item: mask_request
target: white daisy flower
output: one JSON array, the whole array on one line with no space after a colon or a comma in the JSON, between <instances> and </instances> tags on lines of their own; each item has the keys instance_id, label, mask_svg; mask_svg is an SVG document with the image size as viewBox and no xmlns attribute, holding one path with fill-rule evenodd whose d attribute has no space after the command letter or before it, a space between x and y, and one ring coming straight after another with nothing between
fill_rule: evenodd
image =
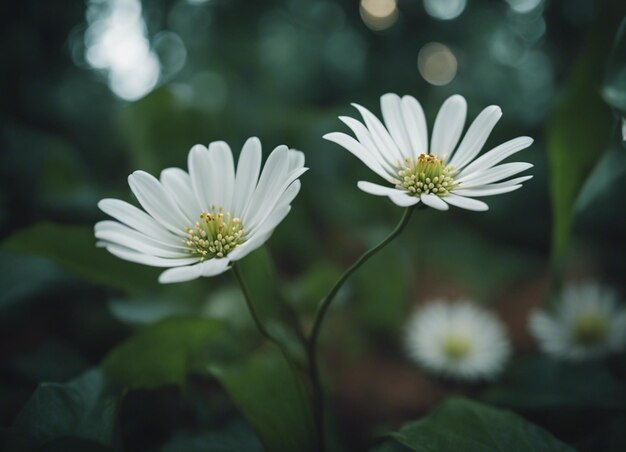
<instances>
[{"instance_id":1,"label":"white daisy flower","mask_svg":"<svg viewBox=\"0 0 626 452\"><path fill-rule=\"evenodd\" d=\"M406 95L401 98L397 94L390 93L381 96L381 108L385 126L375 116L361 105L353 104L361 114L364 124L350 117L339 117L352 131L356 139L344 133L336 132L327 134L323 137L340 145L348 150L392 186L386 186L360 180L357 185L364 192L380 196L387 196L395 204L402 207L414 205L421 201L426 205L441 210L448 210L449 205L476 211L488 210L487 204L474 198L495 195L514 191L533 176L524 176L502 181L534 166L529 163L517 162L498 165L501 161L532 144L533 140L528 137L519 137L503 143L476 159L492 130L502 114L499 106L489 106L482 111L470 126L461 142L457 145L462 134L466 118L467 106L465 99L459 95L453 95L444 102L436 117L429 147L426 121L422 107L414 97Z\"/></svg>"},{"instance_id":2,"label":"white daisy flower","mask_svg":"<svg viewBox=\"0 0 626 452\"><path fill-rule=\"evenodd\" d=\"M609 289L593 282L569 285L565 288L560 299L553 312L544 310L532 312L529 321L529 328L543 352L557 358L575 361L599 358L613 352L626 348L626 308L619 305L616 293Z\"/></svg>"},{"instance_id":3,"label":"white daisy flower","mask_svg":"<svg viewBox=\"0 0 626 452\"><path fill-rule=\"evenodd\" d=\"M466 301L451 303L439 300L418 309L409 321L406 330L406 344L409 355L423 367L430 372L454 379L472 381L493 379L503 368L511 352L511 346L504 327L495 315L485 309Z\"/></svg>"},{"instance_id":4,"label":"white daisy flower","mask_svg":"<svg viewBox=\"0 0 626 452\"><path fill-rule=\"evenodd\" d=\"M211 143L208 148L202 145L193 145L188 156L188 173L178 168L168 168L161 172L160 180L143 171L135 171L128 179L132 191L144 210L118 199L102 199L98 205L100 209L118 221L101 221L95 225L95 236L108 251L122 259L151 266L169 268L159 276L160 283L171 283L218 275L229 268L229 264L242 258L265 242L291 209L290 205L300 189L299 177L306 171L303 152L279 146L270 154L261 173L261 142L254 137L247 140L242 149L236 172L231 150L225 142L219 141Z\"/></svg>"}]
</instances>

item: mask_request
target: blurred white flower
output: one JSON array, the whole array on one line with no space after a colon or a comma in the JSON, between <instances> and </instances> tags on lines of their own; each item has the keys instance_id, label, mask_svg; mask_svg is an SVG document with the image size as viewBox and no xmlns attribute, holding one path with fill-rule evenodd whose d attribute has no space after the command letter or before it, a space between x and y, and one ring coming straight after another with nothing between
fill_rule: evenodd
<instances>
[{"instance_id":1,"label":"blurred white flower","mask_svg":"<svg viewBox=\"0 0 626 452\"><path fill-rule=\"evenodd\" d=\"M256 138L249 138L243 146L236 171L231 150L225 142L213 142L208 146L196 145L189 151L188 162L189 174L180 168L168 168L161 172L160 180L143 171L135 171L129 178L130 188L145 211L121 200L103 198L98 205L100 209L119 221L101 221L95 225L95 234L98 244L122 259L151 266L169 268L158 277L161 283L178 282L220 274L229 268L229 264L242 258L265 242L291 209L290 205L300 189L299 177L306 171L303 152L279 146L270 154L261 174L261 142Z\"/></svg>"},{"instance_id":2,"label":"blurred white flower","mask_svg":"<svg viewBox=\"0 0 626 452\"><path fill-rule=\"evenodd\" d=\"M470 381L494 379L503 368L511 352L511 347L505 328L495 315L489 311L466 301L451 303L440 301L434 301L417 310L408 323L406 330L406 344L409 355L423 367L430 372L454 379Z\"/></svg>"},{"instance_id":3,"label":"blurred white flower","mask_svg":"<svg viewBox=\"0 0 626 452\"><path fill-rule=\"evenodd\" d=\"M519 137L503 143L476 159L492 130L502 114L499 106L490 106L484 109L472 123L458 146L465 122L467 107L465 99L459 95L453 95L444 102L436 118L429 147L426 121L422 107L414 97L389 93L381 96L381 108L385 126L378 120L375 115L360 105L352 104L360 111L364 124L350 117L339 117L355 134L356 139L344 133L336 132L326 134L324 138L343 146L392 186L385 186L363 181L358 182L358 188L373 195L386 196L397 205L403 207L414 205L421 201L428 206L441 210L448 210L449 205L476 211L488 210L487 204L474 198L500 194L519 189L522 183L533 176L526 176L500 181L533 167L530 163L516 162L497 165L501 161L531 145L533 141L530 137Z\"/></svg>"},{"instance_id":4,"label":"blurred white flower","mask_svg":"<svg viewBox=\"0 0 626 452\"><path fill-rule=\"evenodd\" d=\"M544 353L566 360L579 361L599 358L613 352L626 348L626 307L618 305L616 292L592 282L578 284L573 284L566 287L553 311L544 310L532 312L529 321L529 328Z\"/></svg>"}]
</instances>

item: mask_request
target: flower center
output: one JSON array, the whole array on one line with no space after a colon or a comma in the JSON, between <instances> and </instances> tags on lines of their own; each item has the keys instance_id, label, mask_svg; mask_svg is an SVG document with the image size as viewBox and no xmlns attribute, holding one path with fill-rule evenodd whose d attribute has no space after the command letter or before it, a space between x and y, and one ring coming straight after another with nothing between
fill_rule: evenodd
<instances>
[{"instance_id":1,"label":"flower center","mask_svg":"<svg viewBox=\"0 0 626 452\"><path fill-rule=\"evenodd\" d=\"M398 173L401 182L395 188L408 190L413 195L418 196L423 193L429 194L431 193L442 197L448 194L449 190L456 185L454 179L451 175L454 169L449 165L445 167L443 160L439 159L434 155L430 154L419 154L416 164L410 159L405 160L405 166L400 166Z\"/></svg>"},{"instance_id":2,"label":"flower center","mask_svg":"<svg viewBox=\"0 0 626 452\"><path fill-rule=\"evenodd\" d=\"M245 232L243 227L239 218L233 216L228 212L224 213L222 208L216 209L213 205L210 212L200 212L200 221L197 221L193 227L184 227L187 237L184 242L190 253L199 256L201 262L215 257L220 258L224 257L236 247L245 241Z\"/></svg>"},{"instance_id":3,"label":"flower center","mask_svg":"<svg viewBox=\"0 0 626 452\"><path fill-rule=\"evenodd\" d=\"M574 324L573 333L575 339L578 343L586 345L592 345L602 341L605 338L608 331L608 326L605 318L604 317L594 313L588 313L577 318Z\"/></svg>"},{"instance_id":4,"label":"flower center","mask_svg":"<svg viewBox=\"0 0 626 452\"><path fill-rule=\"evenodd\" d=\"M469 353L470 349L470 341L464 336L456 334L451 334L444 339L443 346L443 351L446 356L453 359L457 359L461 358L465 356Z\"/></svg>"}]
</instances>

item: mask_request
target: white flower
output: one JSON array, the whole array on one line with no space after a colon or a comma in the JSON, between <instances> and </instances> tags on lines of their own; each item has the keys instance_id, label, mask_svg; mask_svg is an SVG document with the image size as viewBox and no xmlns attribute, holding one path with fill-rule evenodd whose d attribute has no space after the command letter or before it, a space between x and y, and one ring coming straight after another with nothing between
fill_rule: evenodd
<instances>
[{"instance_id":1,"label":"white flower","mask_svg":"<svg viewBox=\"0 0 626 452\"><path fill-rule=\"evenodd\" d=\"M409 355L428 371L455 379L472 381L493 379L503 368L510 354L511 348L505 329L500 321L490 312L485 309L465 301L450 303L436 300L417 310L408 323L406 330L406 344Z\"/></svg>"},{"instance_id":2,"label":"white flower","mask_svg":"<svg viewBox=\"0 0 626 452\"><path fill-rule=\"evenodd\" d=\"M122 259L151 266L169 268L158 277L161 283L178 282L220 274L229 268L229 264L242 258L265 242L291 209L290 205L300 189L299 177L306 171L303 153L280 145L270 154L261 174L261 142L256 138L249 138L243 146L236 171L231 150L225 142L218 141L210 144L208 149L202 145L193 145L188 156L189 174L180 168L168 168L161 172L160 180L143 171L136 171L128 178L130 188L145 211L121 200L103 198L98 205L100 209L118 221L101 221L95 225L95 234L101 246Z\"/></svg>"},{"instance_id":3,"label":"white flower","mask_svg":"<svg viewBox=\"0 0 626 452\"><path fill-rule=\"evenodd\" d=\"M625 348L626 344L626 308L617 304L617 295L611 290L594 283L589 282L576 285L570 285L565 288L560 299L553 312L544 311L536 311L531 314L529 321L529 329L538 342L542 351L555 357L575 361L579 361L598 358Z\"/></svg>"},{"instance_id":4,"label":"white flower","mask_svg":"<svg viewBox=\"0 0 626 452\"><path fill-rule=\"evenodd\" d=\"M529 163L517 162L498 165L501 161L532 144L533 140L528 137L518 137L502 144L476 159L492 130L502 114L499 106L489 106L482 111L470 126L458 147L458 143L464 128L467 106L465 99L459 95L453 95L444 102L436 118L429 148L426 120L421 105L414 97L389 93L381 96L381 108L385 126L369 111L360 105L354 104L362 116L364 124L350 117L339 117L355 134L356 139L344 133L335 132L326 134L324 138L343 146L392 186L384 186L360 180L357 185L362 190L373 195L386 196L398 206L405 207L417 204L420 200L426 205L441 210L447 210L451 205L470 210L483 211L488 209L487 204L474 198L501 194L521 188L521 183L533 177L528 175L500 182L533 166Z\"/></svg>"}]
</instances>

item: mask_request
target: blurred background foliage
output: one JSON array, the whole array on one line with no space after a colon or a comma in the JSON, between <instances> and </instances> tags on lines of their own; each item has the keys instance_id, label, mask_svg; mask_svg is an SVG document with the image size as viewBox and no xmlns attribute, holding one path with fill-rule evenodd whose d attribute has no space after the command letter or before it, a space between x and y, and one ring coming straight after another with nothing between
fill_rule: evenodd
<instances>
[{"instance_id":1,"label":"blurred background foliage","mask_svg":"<svg viewBox=\"0 0 626 452\"><path fill-rule=\"evenodd\" d=\"M297 313L309 324L316 305L340 273L364 248L377 242L397 221L401 212L385 200L362 194L354 184L373 175L349 154L320 138L324 133L343 128L336 116L352 114L351 101L378 112L378 97L388 91L417 96L431 124L444 98L458 92L468 99L470 119L488 104L499 104L505 112L486 147L519 135L533 136L535 143L522 159L534 163L534 178L519 191L491 199L488 213L419 211L401 238L357 272L333 308L322 343L337 449L366 450L384 433L429 412L450 394L471 396L517 412L580 450L626 450L625 356L605 365L563 365L538 356L525 328L529 310L543 304L552 287L551 274L598 279L626 292L626 215L621 189L626 181L626 45L625 4L619 0L265 0L93 0L59 3L30 0L0 5L2 26L0 197L0 337L0 418L8 450L237 450L261 450L264 445L306 451L312 432L301 385L274 350L261 348L242 298L229 275L180 285L158 287L156 270L121 261L94 247L92 225L103 217L95 205L103 196L132 200L125 177L137 168L156 174L168 166L184 166L191 145L225 139L237 154L247 136L260 136L265 153L282 143L304 150L309 168L292 212L265 248L246 259L244 273L253 292L262 300L261 313L276 335L289 339L301 333L281 325ZM466 297L495 308L511 331L517 356L500 383L488 388L459 388L432 379L407 361L402 350L403 321L417 304L438 297ZM449 419L452 405L472 413L474 404L453 399L433 413L434 419ZM410 448L412 431L428 432L432 425L422 423L396 433L398 442ZM101 369L128 390L122 398L104 382ZM284 415L267 415L268 404ZM272 274L283 280L279 287L271 283ZM253 359L240 360L256 349Z\"/></svg>"}]
</instances>

